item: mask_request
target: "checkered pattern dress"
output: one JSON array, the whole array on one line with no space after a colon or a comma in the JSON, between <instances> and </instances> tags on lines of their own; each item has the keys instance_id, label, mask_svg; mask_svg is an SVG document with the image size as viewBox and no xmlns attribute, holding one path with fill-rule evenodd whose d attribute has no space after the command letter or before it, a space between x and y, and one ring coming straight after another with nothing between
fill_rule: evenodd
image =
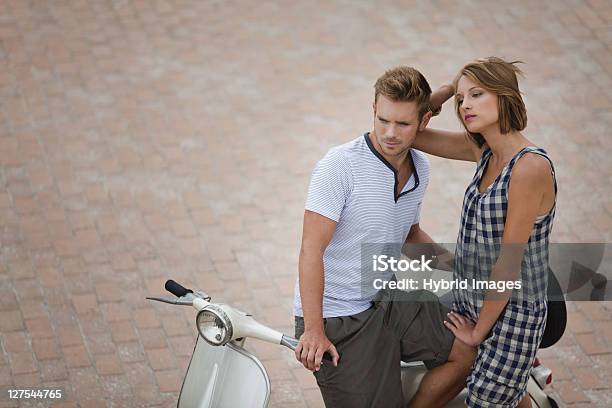
<instances>
[{"instance_id":1,"label":"checkered pattern dress","mask_svg":"<svg viewBox=\"0 0 612 408\"><path fill-rule=\"evenodd\" d=\"M521 274L522 288L514 291L512 296L488 337L480 346L473 370L468 379L468 397L466 402L469 407L516 407L526 392L526 387L534 358L544 331L547 311L546 301L548 246L555 210L554 205L550 212L537 218L522 259ZM457 279L487 280L500 252L508 204L508 191L513 167L520 158L528 153L538 154L549 160L554 180L554 168L545 151L534 147L526 147L514 156L491 185L483 193L479 193L478 187L492 153L488 147L483 153L478 163L475 175L465 193L461 219L461 227L457 242L455 271ZM455 301L454 310L477 321L484 299L484 290L467 289L454 291ZM555 180L555 196L557 188Z\"/></svg>"}]
</instances>

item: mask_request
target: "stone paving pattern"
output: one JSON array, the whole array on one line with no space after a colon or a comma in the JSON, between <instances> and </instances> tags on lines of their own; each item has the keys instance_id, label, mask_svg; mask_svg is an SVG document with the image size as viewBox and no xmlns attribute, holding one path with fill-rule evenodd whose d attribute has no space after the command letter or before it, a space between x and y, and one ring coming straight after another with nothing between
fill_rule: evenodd
<instances>
[{"instance_id":1,"label":"stone paving pattern","mask_svg":"<svg viewBox=\"0 0 612 408\"><path fill-rule=\"evenodd\" d=\"M525 61L523 87L530 118L526 135L548 150L555 161L560 191L554 234L555 242L609 242L612 238L611 149L612 105L612 4L608 1L376 1L292 1L74 0L0 0L0 387L62 386L68 397L56 407L174 407L195 338L194 311L146 302L145 295L163 295L163 282L169 277L249 312L276 329L292 334L292 295L296 277L304 199L311 170L328 149L370 130L374 80L387 68L405 63L423 70L433 87L450 81L460 66L475 57L493 55ZM612 407L612 305L608 303L571 303L569 330L559 344L540 355L555 372L554 392L563 405L575 407ZM473 165L432 158L432 176L422 216L422 227L441 243L455 241L462 194L473 172ZM319 407L323 404L312 375L295 362L290 351L252 340L248 347L261 358L272 379L271 407ZM431 125L451 129L460 128L450 105ZM5 400L0 407L15 406Z\"/></svg>"}]
</instances>

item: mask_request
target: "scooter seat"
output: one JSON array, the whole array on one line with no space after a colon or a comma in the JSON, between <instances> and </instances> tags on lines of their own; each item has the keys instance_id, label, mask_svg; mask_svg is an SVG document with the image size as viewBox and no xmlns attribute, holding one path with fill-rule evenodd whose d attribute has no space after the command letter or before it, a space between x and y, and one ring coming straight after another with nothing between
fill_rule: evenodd
<instances>
[{"instance_id":1,"label":"scooter seat","mask_svg":"<svg viewBox=\"0 0 612 408\"><path fill-rule=\"evenodd\" d=\"M548 312L545 330L540 344L540 348L546 348L551 346L558 342L564 333L566 328L567 320L567 311L565 301L563 297L563 293L559 283L555 275L549 267L548 272L548 283L547 294L549 299L547 303Z\"/></svg>"}]
</instances>

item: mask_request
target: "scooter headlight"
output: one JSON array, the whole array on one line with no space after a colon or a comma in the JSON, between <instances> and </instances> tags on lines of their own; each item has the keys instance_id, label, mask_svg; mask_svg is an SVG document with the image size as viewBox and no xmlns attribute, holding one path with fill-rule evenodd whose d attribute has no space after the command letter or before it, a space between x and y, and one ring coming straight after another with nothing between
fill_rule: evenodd
<instances>
[{"instance_id":1,"label":"scooter headlight","mask_svg":"<svg viewBox=\"0 0 612 408\"><path fill-rule=\"evenodd\" d=\"M231 340L233 332L233 327L230 319L223 309L216 305L211 304L199 311L196 318L196 323L199 334L205 341L214 346L225 345Z\"/></svg>"}]
</instances>

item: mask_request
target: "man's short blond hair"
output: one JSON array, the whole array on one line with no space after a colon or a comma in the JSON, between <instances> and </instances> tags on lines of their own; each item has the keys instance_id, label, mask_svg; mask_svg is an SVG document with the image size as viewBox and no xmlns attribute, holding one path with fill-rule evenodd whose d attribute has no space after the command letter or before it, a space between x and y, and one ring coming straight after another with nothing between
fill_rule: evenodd
<instances>
[{"instance_id":1,"label":"man's short blond hair","mask_svg":"<svg viewBox=\"0 0 612 408\"><path fill-rule=\"evenodd\" d=\"M394 101L411 102L413 101L417 103L420 119L430 108L430 98L432 91L425 77L417 70L411 67L405 66L398 66L385 72L376 82L374 86L375 90L375 104L379 95L383 95L388 98Z\"/></svg>"}]
</instances>

